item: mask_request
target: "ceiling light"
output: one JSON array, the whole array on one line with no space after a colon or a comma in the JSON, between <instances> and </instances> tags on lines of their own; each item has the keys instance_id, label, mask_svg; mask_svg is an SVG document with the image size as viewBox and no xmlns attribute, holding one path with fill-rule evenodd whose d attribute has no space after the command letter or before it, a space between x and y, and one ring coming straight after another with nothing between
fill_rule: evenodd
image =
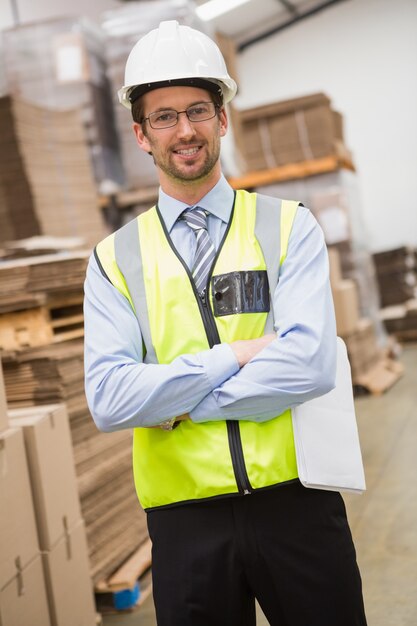
<instances>
[{"instance_id":1,"label":"ceiling light","mask_svg":"<svg viewBox=\"0 0 417 626\"><path fill-rule=\"evenodd\" d=\"M199 18L205 21L209 21L214 19L228 12L237 7L249 2L249 0L210 0L202 5L196 8L196 13L198 14Z\"/></svg>"}]
</instances>

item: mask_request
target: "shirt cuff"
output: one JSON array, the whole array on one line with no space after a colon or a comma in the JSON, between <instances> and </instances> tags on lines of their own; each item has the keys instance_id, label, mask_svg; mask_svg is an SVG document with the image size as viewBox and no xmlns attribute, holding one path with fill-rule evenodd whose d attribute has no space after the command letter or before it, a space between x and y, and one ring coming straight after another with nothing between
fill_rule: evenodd
<instances>
[{"instance_id":1,"label":"shirt cuff","mask_svg":"<svg viewBox=\"0 0 417 626\"><path fill-rule=\"evenodd\" d=\"M212 391L239 371L239 365L232 349L228 343L215 345L211 350L201 352L201 361L211 385L211 389Z\"/></svg>"}]
</instances>

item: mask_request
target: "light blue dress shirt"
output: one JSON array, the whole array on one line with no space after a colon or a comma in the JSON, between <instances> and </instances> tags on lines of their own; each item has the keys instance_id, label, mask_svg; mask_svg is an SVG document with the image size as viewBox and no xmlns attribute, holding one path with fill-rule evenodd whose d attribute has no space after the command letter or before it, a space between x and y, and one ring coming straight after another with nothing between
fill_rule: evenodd
<instances>
[{"instance_id":1,"label":"light blue dress shirt","mask_svg":"<svg viewBox=\"0 0 417 626\"><path fill-rule=\"evenodd\" d=\"M333 304L328 276L328 257L323 234L316 220L306 208L300 207L297 212L279 282L272 297L277 338L240 370L230 344L215 345L211 350L179 356L170 364L150 364L143 361L141 334L137 319L127 301L102 274L94 257L90 258L85 284L85 389L90 410L99 429L109 431L140 426L154 426L171 417L188 413L194 422L227 419L265 421L280 414L286 409L323 394L334 387L336 355L336 334ZM160 189L158 205L173 244L188 266L192 265L196 246L195 235L185 222L176 220L187 205L168 196ZM222 176L217 185L197 204L209 212L208 231L217 250L224 233L232 210L234 191Z\"/></svg>"}]
</instances>

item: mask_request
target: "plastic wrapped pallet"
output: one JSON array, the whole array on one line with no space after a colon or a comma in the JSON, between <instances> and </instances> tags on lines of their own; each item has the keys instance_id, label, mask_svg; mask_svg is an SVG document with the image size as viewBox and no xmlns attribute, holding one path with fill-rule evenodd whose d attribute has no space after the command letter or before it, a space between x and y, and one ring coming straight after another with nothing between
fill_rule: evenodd
<instances>
[{"instance_id":1,"label":"plastic wrapped pallet","mask_svg":"<svg viewBox=\"0 0 417 626\"><path fill-rule=\"evenodd\" d=\"M3 32L4 50L4 63L8 92L27 102L55 111L59 111L78 108L82 110L84 123L88 137L88 147L97 183L102 184L110 180L117 184L121 183L123 179L118 141L114 121L109 85L105 69L105 57L103 35L99 28L93 23L83 18L61 18L48 21L38 22L11 28Z\"/></svg>"},{"instance_id":2,"label":"plastic wrapped pallet","mask_svg":"<svg viewBox=\"0 0 417 626\"><path fill-rule=\"evenodd\" d=\"M299 200L310 209L317 219L323 231L327 245L338 252L340 259L342 278L352 280L357 284L359 299L359 313L361 317L370 318L373 322L378 341L383 346L386 342L387 336L379 317L380 297L372 256L369 250L367 232L363 217L357 175L346 168L327 173L288 181L257 188L258 192L278 197Z\"/></svg>"}]
</instances>

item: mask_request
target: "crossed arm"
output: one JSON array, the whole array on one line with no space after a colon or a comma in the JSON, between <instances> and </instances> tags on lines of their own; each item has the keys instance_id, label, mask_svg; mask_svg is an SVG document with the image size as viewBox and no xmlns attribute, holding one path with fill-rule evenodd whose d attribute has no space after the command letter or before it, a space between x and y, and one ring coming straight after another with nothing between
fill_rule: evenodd
<instances>
[{"instance_id":1,"label":"crossed arm","mask_svg":"<svg viewBox=\"0 0 417 626\"><path fill-rule=\"evenodd\" d=\"M334 385L335 355L336 351L334 314L328 278L327 253L321 231L310 213L304 209L296 218L288 252L279 283L272 299L276 333L252 340L242 340L214 346L211 350L178 356L171 364L145 364L142 360L142 341L137 320L125 298L102 276L93 257L90 261L85 287L85 376L87 400L95 422L101 430L110 431L138 426L153 427L174 416L191 419L195 422L224 419L248 419L258 421L270 419L291 407L328 391Z\"/></svg>"},{"instance_id":2,"label":"crossed arm","mask_svg":"<svg viewBox=\"0 0 417 626\"><path fill-rule=\"evenodd\" d=\"M268 345L277 338L275 333L270 333L259 338L247 340L238 340L229 344L230 347L236 359L239 369L243 367ZM176 417L178 421L190 419L190 413L186 413Z\"/></svg>"}]
</instances>

